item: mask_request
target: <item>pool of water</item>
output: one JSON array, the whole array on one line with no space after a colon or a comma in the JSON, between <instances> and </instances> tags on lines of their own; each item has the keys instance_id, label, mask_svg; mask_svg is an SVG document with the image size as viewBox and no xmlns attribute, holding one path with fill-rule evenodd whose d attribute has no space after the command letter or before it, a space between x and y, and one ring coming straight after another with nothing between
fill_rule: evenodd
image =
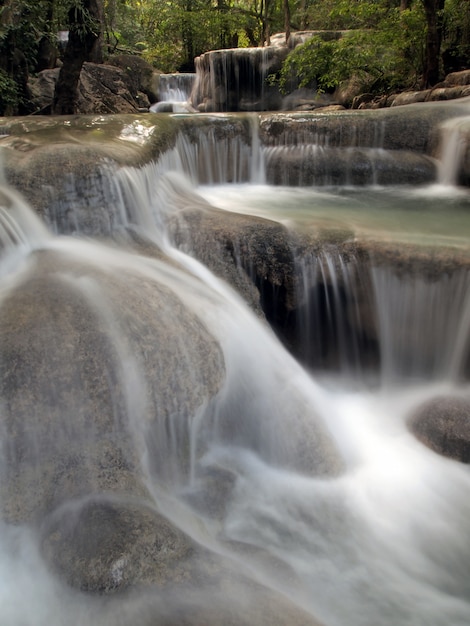
<instances>
[{"instance_id":1,"label":"pool of water","mask_svg":"<svg viewBox=\"0 0 470 626\"><path fill-rule=\"evenodd\" d=\"M470 241L470 195L467 190L437 185L413 188L405 187L387 188L371 187L329 188L289 187L247 184L199 186L198 192L213 205L227 211L253 215L278 221L297 229L349 229L355 237L379 239L390 239L394 241L420 243L427 245L439 244L467 248Z\"/></svg>"}]
</instances>

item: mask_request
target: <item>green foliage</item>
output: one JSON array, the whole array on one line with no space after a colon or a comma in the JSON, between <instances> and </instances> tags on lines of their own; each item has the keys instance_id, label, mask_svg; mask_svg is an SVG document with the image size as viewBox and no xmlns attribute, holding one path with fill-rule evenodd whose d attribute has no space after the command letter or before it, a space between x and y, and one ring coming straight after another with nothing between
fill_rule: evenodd
<instances>
[{"instance_id":1,"label":"green foliage","mask_svg":"<svg viewBox=\"0 0 470 626\"><path fill-rule=\"evenodd\" d=\"M445 5L444 14L444 37L443 48L445 71L453 71L464 68L469 66L470 60L470 4L469 0L447 0Z\"/></svg>"},{"instance_id":2,"label":"green foliage","mask_svg":"<svg viewBox=\"0 0 470 626\"><path fill-rule=\"evenodd\" d=\"M423 8L424 0L410 0L408 9L399 11L400 0L289 0L292 30L300 29L339 30L346 31L341 39L328 41L315 37L291 53L277 79L286 92L298 85L317 85L322 91L330 91L353 75L369 91L391 90L415 85L423 73L426 24ZM105 30L110 53L116 49L139 54L162 71L169 72L190 67L194 57L212 49L261 44L266 20L271 33L284 31L284 2L278 0L104 0L105 14L104 26L85 19L83 30ZM36 70L40 43L47 39L55 45L57 31L67 29L70 9L83 10L83 0L3 0L0 4L0 33L1 107L9 110L19 105L25 97L26 76ZM470 55L470 0L445 0L443 52L445 71L451 71L468 66Z\"/></svg>"},{"instance_id":3,"label":"green foliage","mask_svg":"<svg viewBox=\"0 0 470 626\"><path fill-rule=\"evenodd\" d=\"M353 78L367 91L380 92L406 87L415 83L422 68L425 24L421 5L417 4L404 11L378 3L341 0L330 13L335 24L340 16L343 25L356 26L354 30L345 31L342 37L336 40L326 40L320 36L315 36L302 45L293 50L288 56L278 78L281 89L285 92L297 87L316 86L319 91L332 91L348 79Z\"/></svg>"},{"instance_id":4,"label":"green foliage","mask_svg":"<svg viewBox=\"0 0 470 626\"><path fill-rule=\"evenodd\" d=\"M107 26L113 39L119 48L143 54L144 58L163 71L168 72L176 71L182 64L192 62L194 57L208 50L233 46L234 40L238 46L247 45L249 41L248 32L253 33L259 31L259 21L254 10L250 9L246 0L175 0L171 2L167 0L108 0L105 5Z\"/></svg>"},{"instance_id":5,"label":"green foliage","mask_svg":"<svg viewBox=\"0 0 470 626\"><path fill-rule=\"evenodd\" d=\"M5 71L0 69L0 115L8 115L16 111L19 101L18 88L16 82L11 78L8 75Z\"/></svg>"}]
</instances>

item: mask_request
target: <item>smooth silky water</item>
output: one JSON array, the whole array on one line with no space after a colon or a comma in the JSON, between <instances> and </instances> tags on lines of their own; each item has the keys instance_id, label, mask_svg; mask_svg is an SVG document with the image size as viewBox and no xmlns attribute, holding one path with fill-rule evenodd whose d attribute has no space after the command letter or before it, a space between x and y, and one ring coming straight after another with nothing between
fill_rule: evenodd
<instances>
[{"instance_id":1,"label":"smooth silky water","mask_svg":"<svg viewBox=\"0 0 470 626\"><path fill-rule=\"evenodd\" d=\"M352 236L465 248L470 234L470 197L450 184L417 188L286 188L260 184L259 170L252 183L199 185L180 162L196 157L177 150L146 170L121 169L114 180L131 226L156 243L165 256L155 259L96 240L52 235L12 191L4 191L2 221L2 301L35 270L35 252L48 251L68 260L60 270L60 279L82 297L107 329L127 409L127 427L141 455L141 472L158 510L223 561L233 574L232 582L216 592L202 580L187 586L124 594L110 599L84 595L67 587L43 562L35 533L26 526L4 525L0 540L0 624L7 626L177 624L180 609L213 605L233 616L258 600L248 581L255 581L284 596L324 626L469 626L470 620L470 476L467 466L437 455L417 441L405 425L407 416L429 398L448 393L465 396L469 386L461 382L462 363L469 340L470 304L468 270L449 289L419 281L404 286L385 270L377 269L372 279L379 312L383 368L373 383L359 372L309 372L299 364L233 290L197 261L171 245L172 235L164 230L165 218L183 206L212 206L278 220L295 229L333 228L351 231ZM195 413L189 423L180 423L176 413L172 429L162 428L147 439L143 398L152 384L117 319L106 281L129 274L129 280L163 285L192 312L215 339L223 355L225 379L215 399ZM417 331L416 350L426 345L426 360L418 358L409 376L403 373L393 334L400 328L400 316ZM331 442L339 457L339 467L327 468L298 468L299 448L319 437ZM213 496L212 473L231 477L220 514L212 514L207 504ZM194 372L196 386L199 366L189 349L182 373ZM422 316L434 310L423 330ZM164 460L155 469L152 454ZM171 318L171 308L161 314Z\"/></svg>"}]
</instances>

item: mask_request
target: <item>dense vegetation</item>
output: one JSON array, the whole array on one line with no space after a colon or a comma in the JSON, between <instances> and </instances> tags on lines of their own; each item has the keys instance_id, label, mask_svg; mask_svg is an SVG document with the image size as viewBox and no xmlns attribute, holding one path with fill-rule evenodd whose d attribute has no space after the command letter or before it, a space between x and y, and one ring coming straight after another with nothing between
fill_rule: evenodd
<instances>
[{"instance_id":1,"label":"dense vegetation","mask_svg":"<svg viewBox=\"0 0 470 626\"><path fill-rule=\"evenodd\" d=\"M83 62L87 60L99 61L116 52L137 53L163 72L192 70L195 57L210 49L266 45L272 33L306 29L346 31L341 38L315 37L290 54L281 73L276 78L284 89L289 89L289 78L293 71L302 85L317 84L321 90L333 89L346 78L354 76L368 89L376 92L435 84L444 73L470 66L470 0L0 0L0 113L28 113L27 79L30 74L55 65L60 53L64 63L55 104L55 112L68 112L71 105L68 101ZM56 33L62 30L69 31L68 50L60 50Z\"/></svg>"}]
</instances>

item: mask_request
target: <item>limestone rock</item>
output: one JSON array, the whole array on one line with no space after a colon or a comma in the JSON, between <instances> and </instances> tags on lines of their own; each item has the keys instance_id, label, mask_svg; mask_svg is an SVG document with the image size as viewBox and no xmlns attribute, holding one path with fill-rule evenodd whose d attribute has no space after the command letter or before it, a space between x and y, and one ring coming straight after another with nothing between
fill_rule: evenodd
<instances>
[{"instance_id":1,"label":"limestone rock","mask_svg":"<svg viewBox=\"0 0 470 626\"><path fill-rule=\"evenodd\" d=\"M125 272L111 274L58 253L40 252L33 257L23 280L4 299L1 306L0 341L2 346L0 394L3 406L1 425L6 467L0 490L3 518L10 522L39 521L65 501L103 492L147 498L141 458L146 449L152 460L145 471L171 481L171 471L185 472L189 461L187 457L190 422L194 413L216 393L224 376L223 358L218 345L195 315L188 310L169 288L152 279ZM175 438L170 446L168 438L173 431Z\"/></svg>"},{"instance_id":2,"label":"limestone rock","mask_svg":"<svg viewBox=\"0 0 470 626\"><path fill-rule=\"evenodd\" d=\"M87 114L132 113L138 111L137 91L129 79L126 71L110 65L85 63L82 70L79 85L79 98L78 113Z\"/></svg>"},{"instance_id":3,"label":"limestone rock","mask_svg":"<svg viewBox=\"0 0 470 626\"><path fill-rule=\"evenodd\" d=\"M185 577L184 564L193 549L190 540L157 512L139 505L108 498L92 498L83 502L72 502L54 512L45 522L42 529L42 549L45 557L55 571L73 587L92 593L106 593L120 591L136 583L155 584L161 586Z\"/></svg>"},{"instance_id":4,"label":"limestone rock","mask_svg":"<svg viewBox=\"0 0 470 626\"><path fill-rule=\"evenodd\" d=\"M470 401L466 398L446 396L433 399L417 409L409 419L409 428L421 442L439 454L459 461L463 463L470 463Z\"/></svg>"},{"instance_id":5,"label":"limestone rock","mask_svg":"<svg viewBox=\"0 0 470 626\"><path fill-rule=\"evenodd\" d=\"M57 69L46 69L38 73L37 76L33 76L29 77L28 86L30 90L33 110L37 113L42 114L47 114L51 112L52 102L53 102L54 92L60 69L56 68Z\"/></svg>"},{"instance_id":6,"label":"limestone rock","mask_svg":"<svg viewBox=\"0 0 470 626\"><path fill-rule=\"evenodd\" d=\"M446 76L445 83L450 86L455 85L470 85L470 71L469 69L451 73Z\"/></svg>"},{"instance_id":7,"label":"limestone rock","mask_svg":"<svg viewBox=\"0 0 470 626\"><path fill-rule=\"evenodd\" d=\"M85 63L82 69L79 86L78 114L136 113L142 108L147 109L156 99L155 81L152 68L141 59L130 56L123 58L119 57L110 59L109 64L103 64ZM50 112L53 99L55 86L60 70L58 68L44 70L35 77L30 78L29 84L32 94L32 99L37 113L46 114Z\"/></svg>"},{"instance_id":8,"label":"limestone rock","mask_svg":"<svg viewBox=\"0 0 470 626\"><path fill-rule=\"evenodd\" d=\"M409 91L398 94L393 100L392 105L394 107L404 105L417 103L426 101L429 95L431 90L420 90L418 91Z\"/></svg>"},{"instance_id":9,"label":"limestone rock","mask_svg":"<svg viewBox=\"0 0 470 626\"><path fill-rule=\"evenodd\" d=\"M156 102L158 98L158 74L150 64L140 57L135 55L120 54L111 56L108 61L109 65L116 66L125 72L128 84L132 86L132 91L137 92L142 92L148 99L150 103Z\"/></svg>"},{"instance_id":10,"label":"limestone rock","mask_svg":"<svg viewBox=\"0 0 470 626\"><path fill-rule=\"evenodd\" d=\"M437 101L454 100L470 96L470 85L462 86L458 85L456 86L449 86L437 87L431 90L426 99L426 101Z\"/></svg>"}]
</instances>

